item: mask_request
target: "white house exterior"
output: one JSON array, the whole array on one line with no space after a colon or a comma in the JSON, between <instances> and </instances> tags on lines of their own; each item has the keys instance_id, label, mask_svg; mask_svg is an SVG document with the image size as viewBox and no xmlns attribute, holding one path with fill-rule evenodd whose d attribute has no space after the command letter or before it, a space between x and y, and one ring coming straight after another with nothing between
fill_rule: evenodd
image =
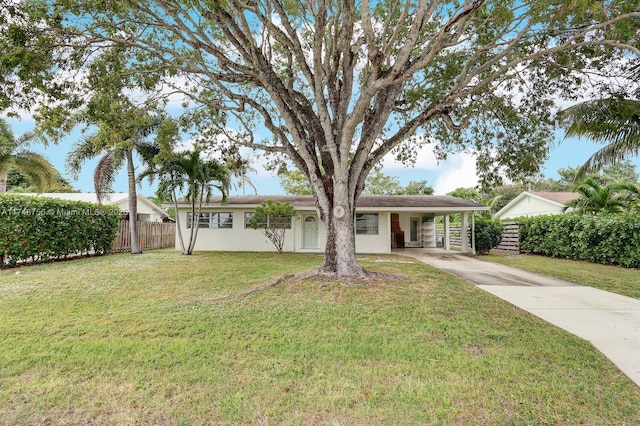
<instances>
[{"instance_id":1,"label":"white house exterior","mask_svg":"<svg viewBox=\"0 0 640 426\"><path fill-rule=\"evenodd\" d=\"M139 221L154 222L162 222L168 219L166 212L142 195L137 194L137 218ZM80 201L94 203L98 204L98 198L96 193L22 193L21 195L44 197L74 201ZM104 193L102 205L117 207L124 216L129 213L129 197L128 193Z\"/></svg>"},{"instance_id":2,"label":"white house exterior","mask_svg":"<svg viewBox=\"0 0 640 426\"><path fill-rule=\"evenodd\" d=\"M274 247L261 231L252 229L247 223L256 207L267 200L292 203L298 214L292 219L291 229L287 229L283 252L324 253L326 241L326 231L316 209L313 196L233 196L223 203L220 197L215 197L202 208L195 251L275 251ZM466 225L469 212L487 210L486 206L449 196L361 196L356 207L356 252L361 253L390 253L393 247L436 247L434 217L445 216L445 226L448 227L448 217L452 214L461 214ZM188 239L188 214L190 215L190 204L181 202L178 207L179 220L183 236ZM470 248L465 245L462 249L466 251ZM449 248L446 239L444 248ZM176 250L180 242L176 239Z\"/></svg>"},{"instance_id":3,"label":"white house exterior","mask_svg":"<svg viewBox=\"0 0 640 426\"><path fill-rule=\"evenodd\" d=\"M565 204L570 201L579 197L579 193L569 192L553 192L531 191L525 191L519 195L506 205L500 210L494 214L494 218L499 219L511 219L521 217L529 217L542 215L559 214L564 213Z\"/></svg>"}]
</instances>

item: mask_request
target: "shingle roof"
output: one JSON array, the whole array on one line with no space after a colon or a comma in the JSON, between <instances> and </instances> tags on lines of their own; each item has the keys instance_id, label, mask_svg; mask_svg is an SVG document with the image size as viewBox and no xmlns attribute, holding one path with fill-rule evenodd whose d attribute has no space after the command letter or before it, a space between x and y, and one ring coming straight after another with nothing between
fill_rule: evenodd
<instances>
[{"instance_id":1,"label":"shingle roof","mask_svg":"<svg viewBox=\"0 0 640 426\"><path fill-rule=\"evenodd\" d=\"M479 210L486 210L489 208L480 204L466 200L450 196L406 195L408 196L396 195L386 195L382 196L362 196L358 199L357 207L364 208L407 208L430 209ZM228 198L225 204L227 206L257 206L268 200L284 202L288 202L297 208L315 208L316 204L313 196L285 195L252 195L248 196L232 196ZM216 196L210 199L208 206L221 206L222 197ZM184 200L179 200L179 204L184 204Z\"/></svg>"},{"instance_id":2,"label":"shingle roof","mask_svg":"<svg viewBox=\"0 0 640 426\"><path fill-rule=\"evenodd\" d=\"M531 194L548 200L560 204L564 205L569 202L580 197L580 194L575 192L558 192L536 191L527 191Z\"/></svg>"},{"instance_id":3,"label":"shingle roof","mask_svg":"<svg viewBox=\"0 0 640 426\"><path fill-rule=\"evenodd\" d=\"M98 198L96 193L77 193L22 193L21 195L45 197L50 198L74 201L81 201L85 202L98 203ZM105 193L104 196L103 204L113 204L128 198L128 193Z\"/></svg>"}]
</instances>

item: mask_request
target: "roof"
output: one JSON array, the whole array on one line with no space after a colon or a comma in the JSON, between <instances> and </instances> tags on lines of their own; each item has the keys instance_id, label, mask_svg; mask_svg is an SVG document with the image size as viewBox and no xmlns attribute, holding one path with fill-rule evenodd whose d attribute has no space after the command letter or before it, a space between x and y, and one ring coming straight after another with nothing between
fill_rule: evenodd
<instances>
[{"instance_id":1,"label":"roof","mask_svg":"<svg viewBox=\"0 0 640 426\"><path fill-rule=\"evenodd\" d=\"M512 200L497 212L492 217L501 219L505 214L509 213L512 208L525 198L530 197L541 200L550 205L550 208L560 208L565 206L570 201L580 197L580 194L573 192L559 192L537 191L524 191ZM543 214L546 212L532 212L528 214Z\"/></svg>"},{"instance_id":2,"label":"roof","mask_svg":"<svg viewBox=\"0 0 640 426\"><path fill-rule=\"evenodd\" d=\"M558 192L536 191L527 191L526 193L563 205L571 201L580 197L580 194L575 192Z\"/></svg>"},{"instance_id":3,"label":"roof","mask_svg":"<svg viewBox=\"0 0 640 426\"><path fill-rule=\"evenodd\" d=\"M408 195L382 195L378 196L360 196L355 207L360 208L373 208L386 210L393 209L417 209L422 210L447 211L489 210L489 207L470 201L450 196ZM228 197L226 203L222 204L222 196L211 197L209 203L202 206L210 207L255 207L269 200L289 203L298 209L315 208L316 204L314 196L286 195L251 195L247 196L234 196ZM184 200L179 200L179 204L186 205Z\"/></svg>"},{"instance_id":4,"label":"roof","mask_svg":"<svg viewBox=\"0 0 640 426\"><path fill-rule=\"evenodd\" d=\"M82 193L21 193L20 195L45 197L64 200L88 202L93 203L98 203L98 198L96 193ZM128 199L128 193L105 193L103 197L103 204L113 204Z\"/></svg>"}]
</instances>

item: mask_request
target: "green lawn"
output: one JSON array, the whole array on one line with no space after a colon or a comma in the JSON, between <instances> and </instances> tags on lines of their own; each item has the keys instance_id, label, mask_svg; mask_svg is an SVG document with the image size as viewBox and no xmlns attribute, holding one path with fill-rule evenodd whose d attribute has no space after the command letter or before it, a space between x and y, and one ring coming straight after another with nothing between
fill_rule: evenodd
<instances>
[{"instance_id":1,"label":"green lawn","mask_svg":"<svg viewBox=\"0 0 640 426\"><path fill-rule=\"evenodd\" d=\"M451 276L404 257L368 256L361 261L372 270L405 276L401 279L379 278L366 283L338 282L320 277L303 280L291 277L271 287L278 277L310 270L322 261L318 255L201 253L184 257L172 251L158 251L137 255L117 255L10 270L0 271L0 424L180 425L203 424L328 424L332 425L441 424L539 425L546 424L640 424L640 390L589 344Z\"/></svg>"},{"instance_id":2,"label":"green lawn","mask_svg":"<svg viewBox=\"0 0 640 426\"><path fill-rule=\"evenodd\" d=\"M482 256L483 259L558 278L572 282L597 288L634 298L640 299L640 270L607 265L603 265L580 261L553 258L535 255L500 253L494 251L488 256Z\"/></svg>"}]
</instances>

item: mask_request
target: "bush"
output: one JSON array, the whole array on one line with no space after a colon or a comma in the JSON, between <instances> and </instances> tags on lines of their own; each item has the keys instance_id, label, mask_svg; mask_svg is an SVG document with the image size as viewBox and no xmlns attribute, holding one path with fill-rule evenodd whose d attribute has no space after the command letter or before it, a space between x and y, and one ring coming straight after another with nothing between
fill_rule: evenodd
<instances>
[{"instance_id":1,"label":"bush","mask_svg":"<svg viewBox=\"0 0 640 426\"><path fill-rule=\"evenodd\" d=\"M250 220L250 226L254 229L260 229L265 235L274 245L278 253L282 254L285 238L286 229L291 228L291 218L296 215L296 211L290 203L268 200L256 208L256 209Z\"/></svg>"},{"instance_id":2,"label":"bush","mask_svg":"<svg viewBox=\"0 0 640 426\"><path fill-rule=\"evenodd\" d=\"M585 260L593 263L612 264L634 268L640 268L640 217L636 213L631 212L620 215L605 214L595 215L573 214L540 216L520 219L522 226L520 230L520 247L522 252L578 260Z\"/></svg>"},{"instance_id":3,"label":"bush","mask_svg":"<svg viewBox=\"0 0 640 426\"><path fill-rule=\"evenodd\" d=\"M0 267L9 264L14 265L20 262L38 262L65 257L69 255L92 253L106 253L110 251L116 234L120 215L120 209L83 202L62 200L40 197L30 197L3 193L0 197Z\"/></svg>"},{"instance_id":4,"label":"bush","mask_svg":"<svg viewBox=\"0 0 640 426\"><path fill-rule=\"evenodd\" d=\"M476 253L479 255L487 255L491 249L499 245L502 239L503 224L498 220L487 219L480 217L476 219L475 226L475 241ZM469 242L472 243L472 228L470 227L468 231Z\"/></svg>"}]
</instances>

